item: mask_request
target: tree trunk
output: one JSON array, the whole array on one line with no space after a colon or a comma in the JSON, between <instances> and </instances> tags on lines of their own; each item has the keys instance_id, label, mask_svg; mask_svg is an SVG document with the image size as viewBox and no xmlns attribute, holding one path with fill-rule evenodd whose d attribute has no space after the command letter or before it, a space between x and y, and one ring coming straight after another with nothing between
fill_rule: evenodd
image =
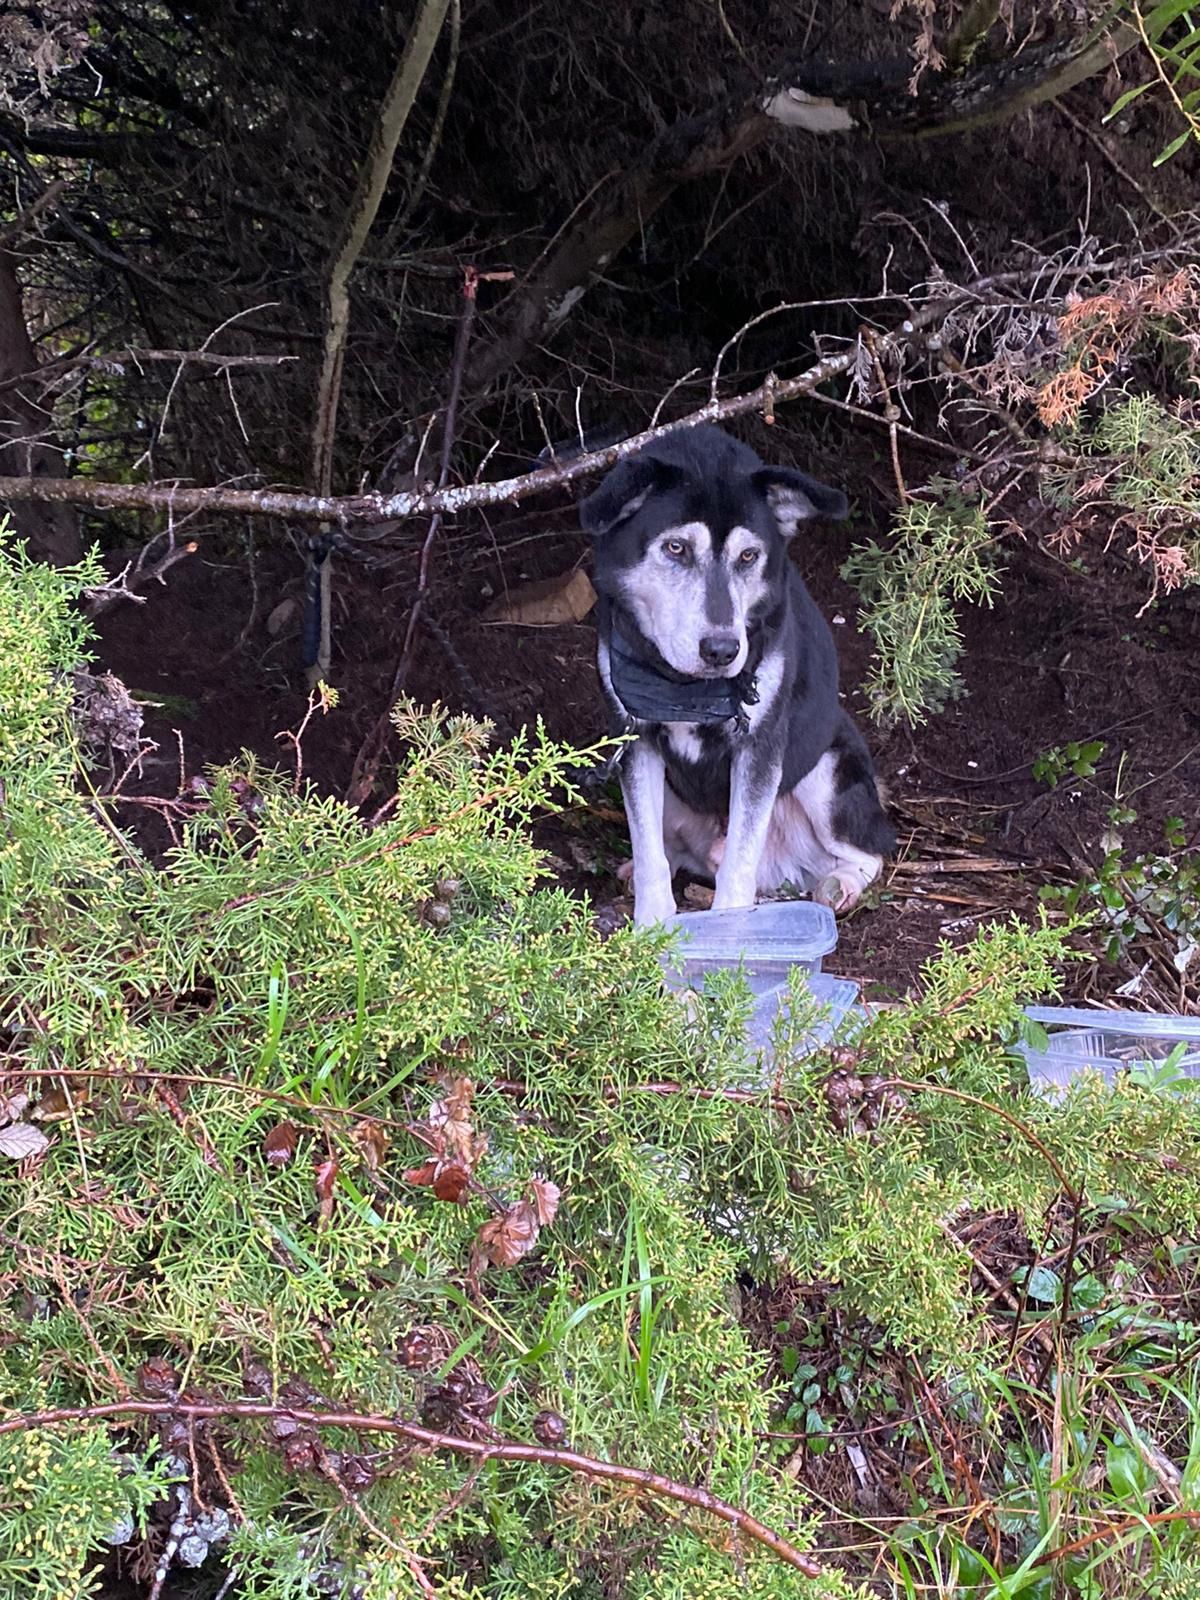
<instances>
[{"instance_id":1,"label":"tree trunk","mask_svg":"<svg viewBox=\"0 0 1200 1600\"><path fill-rule=\"evenodd\" d=\"M61 456L51 446L52 412L41 403L37 353L26 324L15 255L0 246L0 474L14 477L61 478ZM65 565L80 559L82 548L77 516L67 505L24 501L0 508L8 511L17 534L27 540L32 556L53 565Z\"/></svg>"}]
</instances>

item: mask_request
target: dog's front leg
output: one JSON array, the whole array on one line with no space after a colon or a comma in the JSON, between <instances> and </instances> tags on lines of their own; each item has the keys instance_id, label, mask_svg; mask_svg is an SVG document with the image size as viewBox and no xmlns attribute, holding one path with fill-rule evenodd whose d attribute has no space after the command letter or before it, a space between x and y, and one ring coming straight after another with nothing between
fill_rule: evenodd
<instances>
[{"instance_id":1,"label":"dog's front leg","mask_svg":"<svg viewBox=\"0 0 1200 1600\"><path fill-rule=\"evenodd\" d=\"M755 905L758 869L765 848L770 823L782 775L781 763L749 745L735 751L731 768L729 824L722 858L717 872L713 910L724 910Z\"/></svg>"},{"instance_id":2,"label":"dog's front leg","mask_svg":"<svg viewBox=\"0 0 1200 1600\"><path fill-rule=\"evenodd\" d=\"M675 914L676 907L671 884L671 870L665 847L663 823L665 784L665 767L661 756L645 739L639 739L628 748L621 765L620 776L632 847L635 907L634 919L637 924L653 924Z\"/></svg>"}]
</instances>

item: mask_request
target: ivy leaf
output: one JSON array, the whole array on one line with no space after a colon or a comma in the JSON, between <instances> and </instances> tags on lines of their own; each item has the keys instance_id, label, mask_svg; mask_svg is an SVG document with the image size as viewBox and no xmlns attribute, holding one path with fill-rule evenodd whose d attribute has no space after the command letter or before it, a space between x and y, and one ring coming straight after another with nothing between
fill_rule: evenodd
<instances>
[{"instance_id":1,"label":"ivy leaf","mask_svg":"<svg viewBox=\"0 0 1200 1600\"><path fill-rule=\"evenodd\" d=\"M1061 1281L1058 1275L1048 1268L1039 1265L1034 1267L1032 1272L1028 1274L1027 1291L1029 1298L1040 1303L1051 1305L1059 1303L1061 1296ZM1018 1273L1016 1281L1022 1281Z\"/></svg>"},{"instance_id":2,"label":"ivy leaf","mask_svg":"<svg viewBox=\"0 0 1200 1600\"><path fill-rule=\"evenodd\" d=\"M14 1160L22 1160L39 1154L47 1148L50 1141L41 1130L29 1123L17 1122L0 1129L0 1154Z\"/></svg>"}]
</instances>

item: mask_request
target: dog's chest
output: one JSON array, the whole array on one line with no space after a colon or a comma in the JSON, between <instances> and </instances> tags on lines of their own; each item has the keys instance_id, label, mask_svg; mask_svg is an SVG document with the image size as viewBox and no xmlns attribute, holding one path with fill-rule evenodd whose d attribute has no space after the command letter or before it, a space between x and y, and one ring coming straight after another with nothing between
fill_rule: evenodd
<instances>
[{"instance_id":1,"label":"dog's chest","mask_svg":"<svg viewBox=\"0 0 1200 1600\"><path fill-rule=\"evenodd\" d=\"M724 726L701 726L685 723L665 723L654 728L653 739L664 760L668 781L679 799L696 811L710 815L724 815L728 813L732 748L731 736Z\"/></svg>"}]
</instances>

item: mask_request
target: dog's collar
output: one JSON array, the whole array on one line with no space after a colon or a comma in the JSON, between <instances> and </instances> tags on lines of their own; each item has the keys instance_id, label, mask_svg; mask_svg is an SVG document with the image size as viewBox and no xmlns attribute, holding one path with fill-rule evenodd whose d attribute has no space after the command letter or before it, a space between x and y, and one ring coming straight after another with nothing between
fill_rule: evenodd
<instances>
[{"instance_id":1,"label":"dog's collar","mask_svg":"<svg viewBox=\"0 0 1200 1600\"><path fill-rule=\"evenodd\" d=\"M631 718L652 723L683 723L695 725L714 725L733 719L744 720L744 707L759 701L754 673L747 668L735 678L715 679L687 678L664 664L660 667L650 664L615 627L609 643L609 674L614 694Z\"/></svg>"}]
</instances>

